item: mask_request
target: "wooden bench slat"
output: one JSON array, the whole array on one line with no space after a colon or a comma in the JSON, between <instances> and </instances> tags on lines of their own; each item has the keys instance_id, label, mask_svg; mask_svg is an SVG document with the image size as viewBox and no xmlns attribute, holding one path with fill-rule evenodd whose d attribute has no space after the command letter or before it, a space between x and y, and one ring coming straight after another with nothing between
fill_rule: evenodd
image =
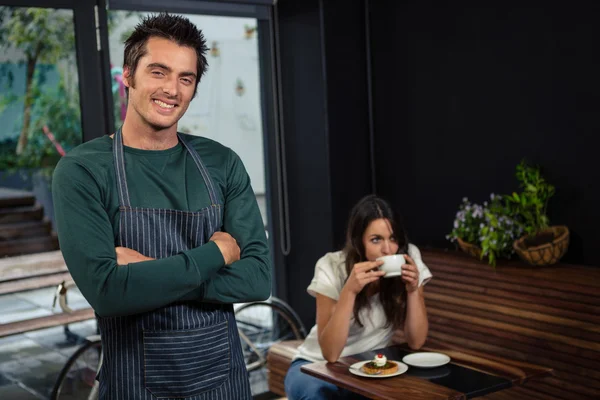
<instances>
[{"instance_id":1,"label":"wooden bench slat","mask_svg":"<svg viewBox=\"0 0 600 400\"><path fill-rule=\"evenodd\" d=\"M476 309L461 309L461 312L467 312L472 316L486 320L495 321L511 325L520 326L536 330L547 332L552 332L567 337L594 342L596 333L569 327L541 322L534 320L529 320L517 317L509 316L502 314L496 314L484 310ZM444 318L444 320L449 320L443 316L443 312L448 311L457 311L451 304L445 304L438 301L428 301L434 311L440 313L437 318ZM469 326L476 332L478 331L478 326Z\"/></svg>"},{"instance_id":2,"label":"wooden bench slat","mask_svg":"<svg viewBox=\"0 0 600 400\"><path fill-rule=\"evenodd\" d=\"M569 346L565 349L566 346L554 344L543 341L537 341L533 338L511 333L501 336L501 334L495 333L493 329L483 330L477 330L477 327L472 327L468 324L460 323L453 321L453 327L449 327L444 323L440 325L439 320L432 317L434 320L431 327L432 335L443 333L449 335L459 334L464 331L463 337L473 341L483 342L487 346L494 346L502 348L511 348L519 351L523 351L527 349L535 350L535 354L543 356L549 360L557 359L562 361L568 366L573 363L577 362L586 367L592 368L598 364L600 353L584 350ZM463 338L449 338L454 343L458 343ZM471 327L472 331L466 332Z\"/></svg>"},{"instance_id":3,"label":"wooden bench slat","mask_svg":"<svg viewBox=\"0 0 600 400\"><path fill-rule=\"evenodd\" d=\"M459 312L443 311L435 309L430 309L429 314L433 316L449 317L454 321L464 321L470 324L480 326L488 332L501 331L509 333L510 332L519 334L526 338L531 338L530 343L535 344L555 342L570 347L576 347L591 350L595 352L600 352L600 342L595 342L567 337L556 333L540 331L526 327L518 326L491 320L465 315Z\"/></svg>"},{"instance_id":4,"label":"wooden bench slat","mask_svg":"<svg viewBox=\"0 0 600 400\"><path fill-rule=\"evenodd\" d=\"M576 293L584 293L597 298L599 287L590 279L579 278L580 282L575 282L570 279L565 280L555 279L546 279L534 276L530 276L522 273L524 268L518 269L501 269L493 270L492 267L474 268L467 268L449 264L439 264L427 262L428 267L440 273L448 274L452 275L456 279L467 276L471 279L485 279L489 282L491 277L495 283L511 286L512 285L519 287L527 287L539 289L554 290L570 290Z\"/></svg>"},{"instance_id":5,"label":"wooden bench slat","mask_svg":"<svg viewBox=\"0 0 600 400\"><path fill-rule=\"evenodd\" d=\"M512 291L516 296L520 293L529 294L533 294L552 298L564 299L564 292L570 290L569 299L575 302L596 306L600 304L600 297L597 297L596 289L591 287L587 293L582 287L578 289L575 285L570 285L568 288L566 283L564 288L560 290L552 287L543 287L530 285L526 282L514 282L508 283L500 280L494 281L490 281L489 277L482 276L477 278L468 276L468 283L481 287L491 287ZM448 282L455 282L464 283L467 279L467 277L452 273L433 270L433 273L436 279L444 280Z\"/></svg>"},{"instance_id":6,"label":"wooden bench slat","mask_svg":"<svg viewBox=\"0 0 600 400\"><path fill-rule=\"evenodd\" d=\"M17 256L14 257L0 258L0 281L6 281L60 272L66 271L67 269L64 259L60 251L55 251Z\"/></svg>"},{"instance_id":7,"label":"wooden bench slat","mask_svg":"<svg viewBox=\"0 0 600 400\"><path fill-rule=\"evenodd\" d=\"M12 322L0 325L0 337L8 336L36 330L57 326L78 322L94 318L95 316L94 312L92 308L84 308L86 309L77 310L71 313L62 313L20 321Z\"/></svg>"},{"instance_id":8,"label":"wooden bench slat","mask_svg":"<svg viewBox=\"0 0 600 400\"><path fill-rule=\"evenodd\" d=\"M436 269L448 268L452 271L460 272L464 274L479 273L491 275L499 275L495 279L509 279L519 281L524 278L533 278L540 281L544 281L548 284L554 284L561 289L563 283L600 288L600 282L597 281L598 273L595 267L591 267L565 264L561 264L550 266L539 266L539 267L527 265L518 260L511 261L499 260L498 265L495 269L487 264L466 255L456 252L441 254L434 250L432 251L423 249L422 253L427 265Z\"/></svg>"},{"instance_id":9,"label":"wooden bench slat","mask_svg":"<svg viewBox=\"0 0 600 400\"><path fill-rule=\"evenodd\" d=\"M509 292L477 287L480 290L474 290L472 285L438 280L436 283L432 280L427 286L425 292L427 296L433 293L445 294L453 297L470 298L477 298L481 303L502 305L544 314L566 317L564 318L579 320L596 325L600 324L600 306L595 306L562 300L530 295L516 294Z\"/></svg>"},{"instance_id":10,"label":"wooden bench slat","mask_svg":"<svg viewBox=\"0 0 600 400\"><path fill-rule=\"evenodd\" d=\"M43 276L38 276L11 281L0 281L0 295L20 292L58 285L63 281L71 280L71 276L69 272L61 272L63 273L51 274Z\"/></svg>"},{"instance_id":11,"label":"wooden bench slat","mask_svg":"<svg viewBox=\"0 0 600 400\"><path fill-rule=\"evenodd\" d=\"M536 329L550 330L553 332L564 334L566 336L591 340L596 340L600 331L600 325L581 321L583 320L559 317L552 315L485 303L486 302L451 296L445 294L433 293L426 293L426 304L433 308L448 311L467 311L475 316L483 317L518 325L530 327Z\"/></svg>"}]
</instances>

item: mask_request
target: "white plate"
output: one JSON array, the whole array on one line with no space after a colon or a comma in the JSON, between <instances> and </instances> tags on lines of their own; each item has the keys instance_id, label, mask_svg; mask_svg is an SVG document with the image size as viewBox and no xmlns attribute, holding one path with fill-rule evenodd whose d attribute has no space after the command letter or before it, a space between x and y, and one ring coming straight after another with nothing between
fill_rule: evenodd
<instances>
[{"instance_id":1,"label":"white plate","mask_svg":"<svg viewBox=\"0 0 600 400\"><path fill-rule=\"evenodd\" d=\"M446 364L450 362L450 357L442 353L430 352L416 352L403 357L402 361L407 364L411 366L423 368L433 368L441 366Z\"/></svg>"},{"instance_id":2,"label":"white plate","mask_svg":"<svg viewBox=\"0 0 600 400\"><path fill-rule=\"evenodd\" d=\"M368 360L366 361L362 361L354 364L348 369L352 374L363 377L374 378L386 378L396 376L404 373L408 370L408 366L404 363L392 360L387 361L392 361L398 364L398 371L391 374L381 375L382 374L374 375L368 374L359 369L365 364L373 360Z\"/></svg>"}]
</instances>

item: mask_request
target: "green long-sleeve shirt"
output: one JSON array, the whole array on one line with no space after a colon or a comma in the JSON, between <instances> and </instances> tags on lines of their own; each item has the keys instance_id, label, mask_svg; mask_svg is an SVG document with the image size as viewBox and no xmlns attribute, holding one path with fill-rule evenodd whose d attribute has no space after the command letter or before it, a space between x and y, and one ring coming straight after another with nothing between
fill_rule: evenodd
<instances>
[{"instance_id":1,"label":"green long-sleeve shirt","mask_svg":"<svg viewBox=\"0 0 600 400\"><path fill-rule=\"evenodd\" d=\"M182 299L199 301L232 303L266 299L270 295L271 279L270 259L263 223L248 175L239 157L230 149L206 138L185 135L186 140L200 155L224 203L223 229L236 239L241 251L241 259L226 267L219 248L214 242L165 258L118 266L115 249L118 244L119 220L119 199L112 152L113 140L108 136L95 139L79 146L63 157L55 169L52 187L56 224L60 246L68 268L83 295L100 316L118 316L135 314L156 309ZM189 152L180 144L168 150L153 151L124 147L127 181L132 207L163 208L190 211L197 211L210 205L209 195L201 175Z\"/></svg>"}]
</instances>

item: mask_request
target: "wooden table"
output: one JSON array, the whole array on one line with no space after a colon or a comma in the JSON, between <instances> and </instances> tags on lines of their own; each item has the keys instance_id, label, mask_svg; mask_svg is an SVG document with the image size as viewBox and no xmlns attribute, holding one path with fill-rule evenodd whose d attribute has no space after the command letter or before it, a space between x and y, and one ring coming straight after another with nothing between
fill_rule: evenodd
<instances>
[{"instance_id":1,"label":"wooden table","mask_svg":"<svg viewBox=\"0 0 600 400\"><path fill-rule=\"evenodd\" d=\"M530 379L552 374L552 369L513 360L489 356L472 352L468 354L440 346L422 349L424 351L440 351L451 357L451 363L440 367L429 369L410 367L406 373L388 378L369 378L357 376L349 372L348 367L356 362L373 359L376 353L385 354L388 359L400 361L403 357L411 352L404 344L342 358L335 363L319 362L305 365L300 368L303 372L373 399L410 399L414 400L445 399L466 399L484 395L524 383Z\"/></svg>"}]
</instances>

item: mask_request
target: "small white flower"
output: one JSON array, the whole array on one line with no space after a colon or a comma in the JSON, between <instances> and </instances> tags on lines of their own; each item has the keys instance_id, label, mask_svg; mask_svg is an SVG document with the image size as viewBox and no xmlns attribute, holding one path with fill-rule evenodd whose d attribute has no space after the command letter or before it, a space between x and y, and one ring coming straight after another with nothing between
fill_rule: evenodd
<instances>
[{"instance_id":1,"label":"small white flower","mask_svg":"<svg viewBox=\"0 0 600 400\"><path fill-rule=\"evenodd\" d=\"M459 222L460 221L456 220L454 222L454 228L458 228L459 226Z\"/></svg>"},{"instance_id":2,"label":"small white flower","mask_svg":"<svg viewBox=\"0 0 600 400\"><path fill-rule=\"evenodd\" d=\"M463 197L462 201L466 203L467 201L468 203L468 198L467 197Z\"/></svg>"}]
</instances>

